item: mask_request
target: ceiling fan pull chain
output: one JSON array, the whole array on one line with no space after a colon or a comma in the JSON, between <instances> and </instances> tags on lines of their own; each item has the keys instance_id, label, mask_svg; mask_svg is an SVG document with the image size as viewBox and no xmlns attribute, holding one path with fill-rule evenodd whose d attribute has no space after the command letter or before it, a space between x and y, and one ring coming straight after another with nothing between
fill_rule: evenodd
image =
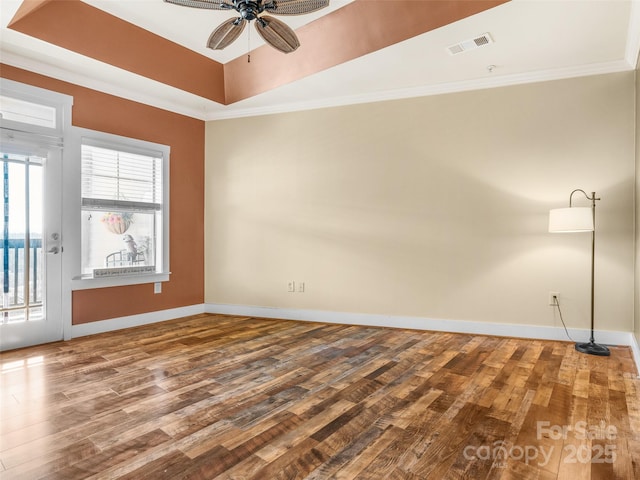
<instances>
[{"instance_id":1,"label":"ceiling fan pull chain","mask_svg":"<svg viewBox=\"0 0 640 480\"><path fill-rule=\"evenodd\" d=\"M251 29L249 29L248 32L248 49L247 62L250 63L250 43Z\"/></svg>"}]
</instances>

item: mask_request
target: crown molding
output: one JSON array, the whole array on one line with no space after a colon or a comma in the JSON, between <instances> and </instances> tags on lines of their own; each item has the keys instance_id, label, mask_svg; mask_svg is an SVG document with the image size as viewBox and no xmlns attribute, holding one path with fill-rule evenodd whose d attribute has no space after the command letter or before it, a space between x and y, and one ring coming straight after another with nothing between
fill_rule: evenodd
<instances>
[{"instance_id":1,"label":"crown molding","mask_svg":"<svg viewBox=\"0 0 640 480\"><path fill-rule=\"evenodd\" d=\"M232 105L223 106L211 101L149 79L144 79L148 88L138 89L113 82L107 82L82 73L61 68L16 54L12 52L2 51L2 62L8 65L150 106L204 121L213 121L293 112L420 97L533 83L634 70L636 65L627 58L617 61L507 75L498 75L469 80L363 94L300 102L276 104L267 107L245 108L237 108ZM636 55L640 45L640 19L633 23L636 40L628 40L627 51L632 51L631 56ZM120 71L139 79L143 77L118 69ZM636 13L640 13L640 8L636 7ZM633 1L634 7L640 2ZM109 66L105 68L117 68Z\"/></svg>"},{"instance_id":2,"label":"crown molding","mask_svg":"<svg viewBox=\"0 0 640 480\"><path fill-rule=\"evenodd\" d=\"M640 51L640 0L631 0L631 7L629 25L627 35L627 40L625 52L625 59L631 67L635 69L638 63L638 58Z\"/></svg>"},{"instance_id":3,"label":"crown molding","mask_svg":"<svg viewBox=\"0 0 640 480\"><path fill-rule=\"evenodd\" d=\"M117 83L104 81L90 75L86 75L80 72L65 69L4 50L0 50L0 56L4 64L69 83L132 101L205 121L207 116L206 106L210 101L144 77L119 69L119 71L145 81L148 87L143 90L123 86ZM171 92L171 96L184 98L184 101L174 101L168 100L164 92ZM111 66L107 66L104 68L117 68ZM200 108L193 106L200 104Z\"/></svg>"},{"instance_id":4,"label":"crown molding","mask_svg":"<svg viewBox=\"0 0 640 480\"><path fill-rule=\"evenodd\" d=\"M404 89L398 89L359 95L338 97L316 101L310 101L284 104L265 107L241 109L228 108L224 111L209 114L205 119L210 121L293 112L351 105L412 98L493 88L573 78L622 72L636 69L625 60L530 72L517 74L487 77L465 81L422 86Z\"/></svg>"}]
</instances>

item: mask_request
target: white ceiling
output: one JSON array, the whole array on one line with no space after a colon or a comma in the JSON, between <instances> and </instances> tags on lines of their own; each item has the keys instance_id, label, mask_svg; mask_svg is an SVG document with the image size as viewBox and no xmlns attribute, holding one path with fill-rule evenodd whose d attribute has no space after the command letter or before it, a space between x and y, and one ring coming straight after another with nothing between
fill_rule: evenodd
<instances>
[{"instance_id":1,"label":"white ceiling","mask_svg":"<svg viewBox=\"0 0 640 480\"><path fill-rule=\"evenodd\" d=\"M229 118L426 95L635 69L640 47L640 0L516 0L303 79L231 105L225 106L61 48L6 28L20 4L21 0L2 0L0 7L0 62L205 120ZM202 10L175 6L159 0L84 0L92 5L222 63L243 55L262 44L261 39L253 28L249 38L247 29L235 43L220 53L204 47L212 30L235 12ZM448 46L480 35L489 32L495 43L453 56L448 53ZM294 29L347 4L350 0L331 0L331 6L308 16L279 17Z\"/></svg>"}]
</instances>

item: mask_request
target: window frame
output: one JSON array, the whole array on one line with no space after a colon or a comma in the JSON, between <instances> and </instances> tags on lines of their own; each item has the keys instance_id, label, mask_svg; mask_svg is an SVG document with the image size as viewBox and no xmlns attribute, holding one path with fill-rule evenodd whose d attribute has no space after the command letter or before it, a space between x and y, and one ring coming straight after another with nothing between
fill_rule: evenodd
<instances>
[{"instance_id":1,"label":"window frame","mask_svg":"<svg viewBox=\"0 0 640 480\"><path fill-rule=\"evenodd\" d=\"M166 145L78 127L74 127L75 153L77 157L71 172L66 172L65 183L75 190L75 205L72 210L75 216L75 231L73 236L77 239L73 270L75 273L71 282L72 290L79 290L163 282L169 281L170 274L169 237L170 237L169 198L170 147ZM81 264L81 245L80 218L82 209L81 188L81 148L84 143L94 146L152 156L160 154L162 159L162 232L161 245L156 254L156 262L161 261L161 270L154 273L136 273L103 277L97 277L82 275Z\"/></svg>"},{"instance_id":2,"label":"window frame","mask_svg":"<svg viewBox=\"0 0 640 480\"><path fill-rule=\"evenodd\" d=\"M70 111L73 100L70 96L29 85L2 78L1 96L20 101L31 103L37 106L47 107L54 110L53 117L55 126L51 127L39 125L32 123L6 119L0 115L0 124L2 128L44 136L60 137L60 140L54 140L62 146L61 140L64 136L65 130L65 124L70 124Z\"/></svg>"}]
</instances>

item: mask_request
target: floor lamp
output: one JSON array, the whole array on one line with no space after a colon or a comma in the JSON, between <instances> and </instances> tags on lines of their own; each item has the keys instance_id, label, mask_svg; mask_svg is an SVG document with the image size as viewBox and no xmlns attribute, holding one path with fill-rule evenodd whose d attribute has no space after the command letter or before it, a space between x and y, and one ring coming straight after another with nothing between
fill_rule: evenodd
<instances>
[{"instance_id":1,"label":"floor lamp","mask_svg":"<svg viewBox=\"0 0 640 480\"><path fill-rule=\"evenodd\" d=\"M569 208L551 209L549 216L549 232L559 233L580 232L591 232L592 236L591 263L591 331L589 343L576 343L575 348L578 352L601 356L610 356L610 351L606 346L595 343L594 338L594 287L595 271L594 267L595 247L595 215L596 201L600 200L593 191L590 197L584 190L578 189L571 192L569 200ZM591 207L572 207L572 197L576 192L580 192L592 203Z\"/></svg>"}]
</instances>

